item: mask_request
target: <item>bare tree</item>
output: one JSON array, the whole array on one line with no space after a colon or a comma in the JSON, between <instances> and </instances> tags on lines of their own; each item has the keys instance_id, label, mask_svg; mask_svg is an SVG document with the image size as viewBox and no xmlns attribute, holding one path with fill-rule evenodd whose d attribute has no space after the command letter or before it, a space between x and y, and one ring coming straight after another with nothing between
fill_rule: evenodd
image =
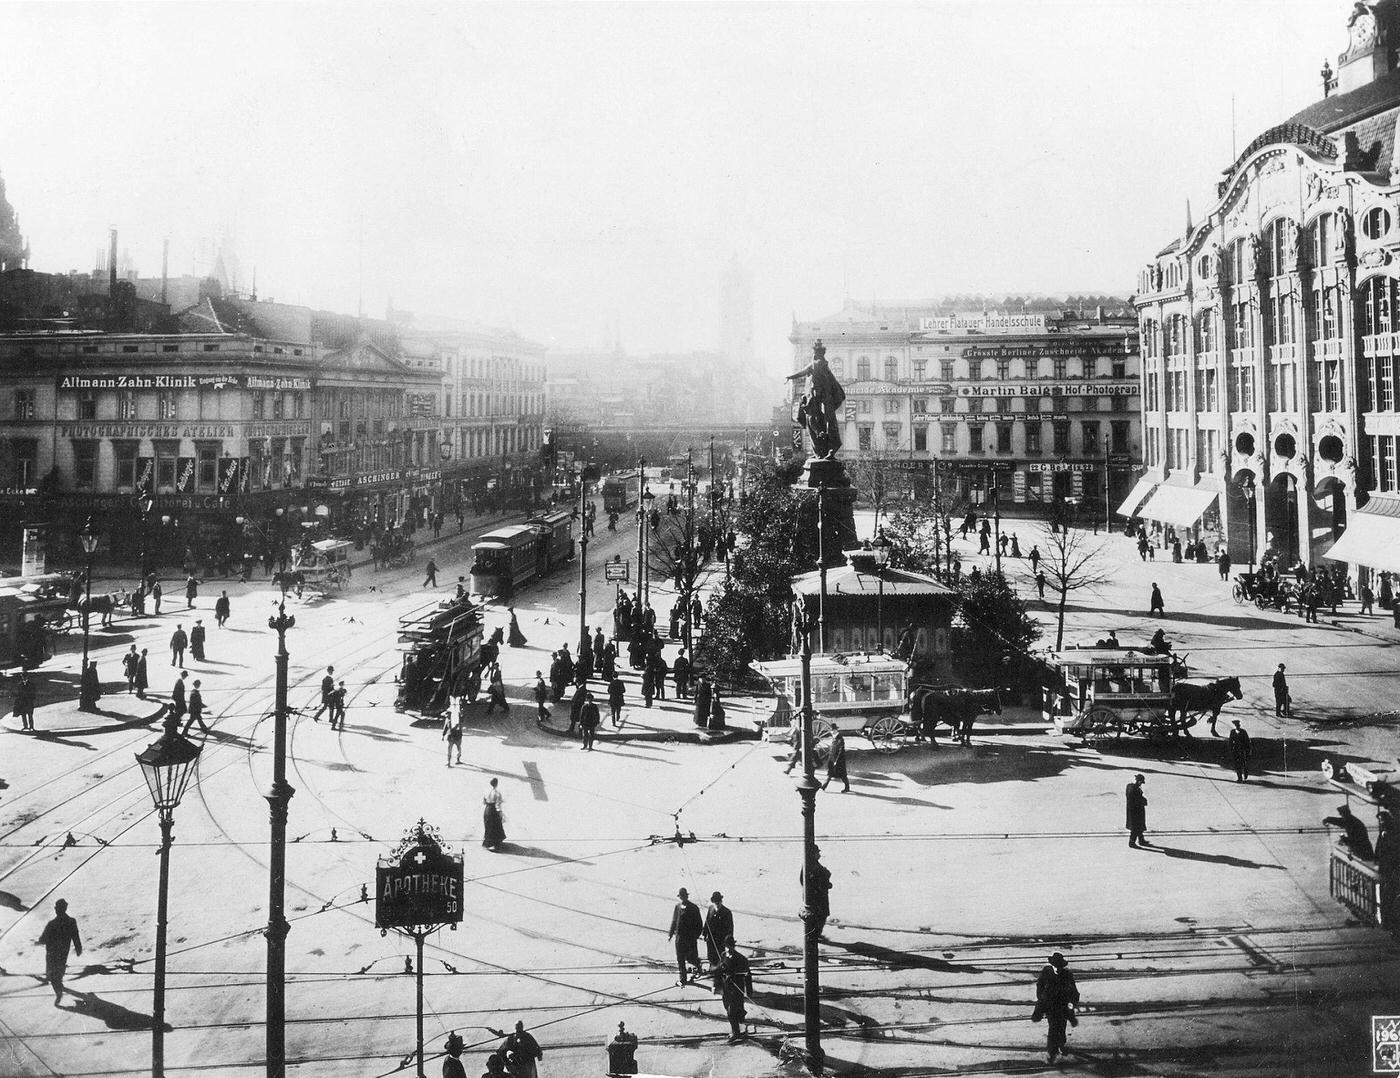
<instances>
[{"instance_id":1,"label":"bare tree","mask_svg":"<svg viewBox=\"0 0 1400 1078\"><path fill-rule=\"evenodd\" d=\"M1045 534L1042 555L1039 565L1046 578L1047 584L1057 595L1056 609L1057 627L1055 647L1057 651L1062 648L1067 597L1074 591L1097 589L1112 578L1102 555L1105 545L1081 530L1060 527Z\"/></svg>"},{"instance_id":2,"label":"bare tree","mask_svg":"<svg viewBox=\"0 0 1400 1078\"><path fill-rule=\"evenodd\" d=\"M855 458L848 462L851 479L859 494L869 500L875 509L877 526L883 518L886 510L896 494L907 488L905 473L898 467L894 458L881 454L869 453Z\"/></svg>"}]
</instances>

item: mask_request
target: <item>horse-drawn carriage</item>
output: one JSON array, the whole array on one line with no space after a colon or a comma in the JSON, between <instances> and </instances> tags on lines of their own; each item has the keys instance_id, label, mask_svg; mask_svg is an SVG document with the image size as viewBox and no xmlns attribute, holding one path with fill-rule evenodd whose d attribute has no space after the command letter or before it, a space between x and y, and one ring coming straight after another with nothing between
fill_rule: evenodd
<instances>
[{"instance_id":1,"label":"horse-drawn carriage","mask_svg":"<svg viewBox=\"0 0 1400 1078\"><path fill-rule=\"evenodd\" d=\"M383 568L388 569L405 567L413 558L415 553L415 544L412 538L403 532L396 530L385 532L372 547L373 562L376 570Z\"/></svg>"},{"instance_id":2,"label":"horse-drawn carriage","mask_svg":"<svg viewBox=\"0 0 1400 1078\"><path fill-rule=\"evenodd\" d=\"M474 668L481 666L483 629L481 609L465 598L422 607L399 619L399 642L403 655L397 680L399 688L394 707L400 711L412 710L428 716L441 714L450 704L452 695L462 693L465 680Z\"/></svg>"},{"instance_id":3,"label":"horse-drawn carriage","mask_svg":"<svg viewBox=\"0 0 1400 1078\"><path fill-rule=\"evenodd\" d=\"M908 665L885 654L813 655L811 662L811 690L814 746L819 759L825 757L826 747L836 730L866 737L879 752L897 752L908 740L933 742L933 727L940 722L950 726L956 739L967 743L967 734L977 714L1002 711L997 691L926 685L910 687ZM801 659L789 658L751 664L774 687L777 702L769 719L764 722L763 734L768 740L787 740L793 723L800 721L794 709L801 701Z\"/></svg>"},{"instance_id":4,"label":"horse-drawn carriage","mask_svg":"<svg viewBox=\"0 0 1400 1078\"><path fill-rule=\"evenodd\" d=\"M1299 603L1299 591L1295 585L1276 576L1256 572L1237 574L1236 581L1232 589L1232 596L1239 605L1251 601L1260 609L1275 608L1287 613Z\"/></svg>"},{"instance_id":5,"label":"horse-drawn carriage","mask_svg":"<svg viewBox=\"0 0 1400 1078\"><path fill-rule=\"evenodd\" d=\"M6 578L0 581L0 666L18 665L31 670L53 656L57 637L69 627L80 623L69 605L70 577L66 574L48 574L41 576Z\"/></svg>"},{"instance_id":6,"label":"horse-drawn carriage","mask_svg":"<svg viewBox=\"0 0 1400 1078\"><path fill-rule=\"evenodd\" d=\"M325 595L329 588L344 588L350 581L352 574L350 561L354 543L345 540L327 539L313 542L304 542L293 550L293 562L289 574L299 596L306 587Z\"/></svg>"},{"instance_id":7,"label":"horse-drawn carriage","mask_svg":"<svg viewBox=\"0 0 1400 1078\"><path fill-rule=\"evenodd\" d=\"M1127 649L1071 648L1046 657L1048 683L1045 688L1044 716L1057 732L1074 734L1090 741L1138 734L1153 737L1185 733L1203 717L1209 721L1213 733L1221 709L1230 698L1243 698L1237 676L1208 682L1182 680L1175 656Z\"/></svg>"}]
</instances>

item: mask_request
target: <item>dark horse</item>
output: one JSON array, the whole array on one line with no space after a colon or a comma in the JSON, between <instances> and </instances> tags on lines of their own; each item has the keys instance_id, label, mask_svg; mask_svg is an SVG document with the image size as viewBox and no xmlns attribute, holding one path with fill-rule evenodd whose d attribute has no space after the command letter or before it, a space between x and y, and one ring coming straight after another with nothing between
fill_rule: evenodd
<instances>
[{"instance_id":1,"label":"dark horse","mask_svg":"<svg viewBox=\"0 0 1400 1078\"><path fill-rule=\"evenodd\" d=\"M1168 724L1175 725L1178 714L1181 720L1181 729L1189 735L1189 728L1196 720L1187 717L1208 714L1211 734L1219 737L1216 726L1221 709L1231 699L1241 700L1243 696L1239 678L1233 676L1212 681L1204 685L1197 685L1179 681L1172 686L1168 714Z\"/></svg>"},{"instance_id":2,"label":"dark horse","mask_svg":"<svg viewBox=\"0 0 1400 1078\"><path fill-rule=\"evenodd\" d=\"M917 738L926 737L935 746L934 728L941 722L949 727L954 741L970 746L970 733L977 716L984 713L1001 714L1002 709L999 689L916 689L912 695L911 707L918 730Z\"/></svg>"}]
</instances>

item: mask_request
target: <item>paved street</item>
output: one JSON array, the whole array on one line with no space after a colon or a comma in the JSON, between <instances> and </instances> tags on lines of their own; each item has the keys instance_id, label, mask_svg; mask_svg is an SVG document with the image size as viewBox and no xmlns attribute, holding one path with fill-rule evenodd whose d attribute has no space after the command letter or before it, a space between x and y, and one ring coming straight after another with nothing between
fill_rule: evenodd
<instances>
[{"instance_id":1,"label":"paved street","mask_svg":"<svg viewBox=\"0 0 1400 1078\"><path fill-rule=\"evenodd\" d=\"M852 741L852 792L819 797L817 830L835 884L822 968L826 1046L834 1073L894 1075L1030 1073L1352 1075L1369 1068L1369 1016L1397 1011L1397 951L1385 933L1355 925L1327 893L1327 838L1319 823L1343 798L1319 774L1323 757L1359 758L1392 769L1397 634L1387 617L1320 626L1234 604L1212 566L1141 563L1129 540L1103 537L1114 580L1099 593L1072 598L1067 640L1090 641L1114 628L1124 644L1148 638L1147 589L1159 582L1169 615L1160 622L1197 672L1241 675L1246 697L1225 709L1254 735L1260 779L1238 785L1209 733L1161 748L1133 738L1092 748L1050 734L1028 714L976 729L972 747L877 754ZM467 565L469 535L430 545L403 571L358 570L349 589L325 602L292 603L290 763L288 1058L296 1075L399 1074L413 1046L413 979L403 972L412 943L379 934L361 894L375 863L421 815L465 853L468 882L464 923L430 940L426 965L429 1051L454 1028L468 1041L468 1073L520 1018L544 1045L543 1076L605 1073L605 1042L621 1019L640 1036L644 1073L725 1076L786 1074L779 1045L801 1042L800 802L780 767L781 747L750 738L703 746L684 739L689 710L671 699L647 712L629 673L627 727L584 755L558 719L538 730L527 689L555 646L577 640L577 569L566 569L520 596L516 608L531 646L501 656L513 703L507 717L475 710L459 767L447 767L437 726L393 711L396 617L446 594ZM148 1070L157 826L132 754L153 739L152 728L127 722L154 712L108 695L99 721L56 703L40 708L36 738L5 718L0 763L0 1074L96 1076ZM171 893L167 1060L171 1074L260 1068L266 887L273 592L264 581L229 586L234 615L227 630L212 628L213 581L198 600L210 634L207 662L190 664L216 720L192 787L176 814ZM701 901L722 890L756 972L751 1041L731 1047L718 999L702 987L677 988L666 930L677 886ZM1086 1003L1064 1064L1044 1064L1044 1026L1029 1022L1036 974L1053 948L1069 956ZM182 597L160 617L121 622L96 638L107 692L116 693L119 654L132 642L150 649L153 691L169 691L168 634L187 615ZM35 940L60 896L80 923L86 950L69 965L73 998L55 1010ZM635 533L626 517L616 536L601 529L589 547L589 607L601 621L613 598L600 566L616 552L635 559ZM1127 848L1122 788L1136 770L1146 774L1151 851ZM351 690L345 731L311 721L319 678L330 662ZM497 854L481 849L481 798L491 776L501 780L508 844ZM1268 675L1286 661L1296 703L1292 721L1274 718ZM74 641L42 674L72 683ZM438 590L420 588L429 550L440 565ZM750 727L762 706L734 705L730 721ZM1008 522L1028 552L1034 526Z\"/></svg>"}]
</instances>

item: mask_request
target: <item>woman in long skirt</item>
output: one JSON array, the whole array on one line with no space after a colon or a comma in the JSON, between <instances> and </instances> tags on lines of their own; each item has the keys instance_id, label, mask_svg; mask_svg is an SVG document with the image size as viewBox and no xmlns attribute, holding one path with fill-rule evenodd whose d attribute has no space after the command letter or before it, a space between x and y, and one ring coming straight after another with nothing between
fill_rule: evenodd
<instances>
[{"instance_id":1,"label":"woman in long skirt","mask_svg":"<svg viewBox=\"0 0 1400 1078\"><path fill-rule=\"evenodd\" d=\"M526 646L528 642L521 631L518 620L513 608L509 608L509 631L507 640L510 647L517 648Z\"/></svg>"},{"instance_id":2,"label":"woman in long skirt","mask_svg":"<svg viewBox=\"0 0 1400 1078\"><path fill-rule=\"evenodd\" d=\"M484 828L483 847L492 850L497 849L506 839L503 823L502 805L503 799L498 787L498 778L491 778L489 792L483 797L484 809L483 816Z\"/></svg>"}]
</instances>

